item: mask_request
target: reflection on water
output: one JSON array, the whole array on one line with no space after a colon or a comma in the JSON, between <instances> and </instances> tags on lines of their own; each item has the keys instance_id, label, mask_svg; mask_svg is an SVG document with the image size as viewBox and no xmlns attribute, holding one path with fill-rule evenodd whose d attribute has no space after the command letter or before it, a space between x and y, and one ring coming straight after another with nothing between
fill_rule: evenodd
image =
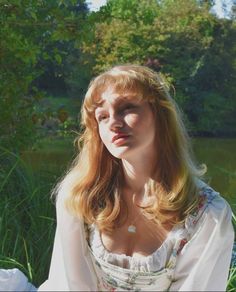
<instances>
[{"instance_id":1,"label":"reflection on water","mask_svg":"<svg viewBox=\"0 0 236 292\"><path fill-rule=\"evenodd\" d=\"M212 187L218 191L233 205L233 209L236 210L236 139L197 138L193 140L193 148L197 159L199 163L206 163L208 170L206 174L206 178L209 183Z\"/></svg>"},{"instance_id":2,"label":"reflection on water","mask_svg":"<svg viewBox=\"0 0 236 292\"><path fill-rule=\"evenodd\" d=\"M236 139L201 138L194 138L192 142L196 158L199 163L206 163L208 170L206 174L206 180L212 187L223 195L230 202L235 212L236 210ZM53 175L55 178L62 175L69 166L75 156L74 152L73 143L66 142L64 146L60 145L59 149L53 149L53 140L50 150L44 150L24 153L24 158L33 169L35 171L43 171Z\"/></svg>"}]
</instances>

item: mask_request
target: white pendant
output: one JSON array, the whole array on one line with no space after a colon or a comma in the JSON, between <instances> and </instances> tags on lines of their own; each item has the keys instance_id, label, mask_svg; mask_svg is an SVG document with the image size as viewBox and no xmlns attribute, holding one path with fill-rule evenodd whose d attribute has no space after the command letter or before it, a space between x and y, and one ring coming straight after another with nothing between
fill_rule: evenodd
<instances>
[{"instance_id":1,"label":"white pendant","mask_svg":"<svg viewBox=\"0 0 236 292\"><path fill-rule=\"evenodd\" d=\"M128 232L131 233L136 233L136 227L133 225L129 225L128 228Z\"/></svg>"}]
</instances>

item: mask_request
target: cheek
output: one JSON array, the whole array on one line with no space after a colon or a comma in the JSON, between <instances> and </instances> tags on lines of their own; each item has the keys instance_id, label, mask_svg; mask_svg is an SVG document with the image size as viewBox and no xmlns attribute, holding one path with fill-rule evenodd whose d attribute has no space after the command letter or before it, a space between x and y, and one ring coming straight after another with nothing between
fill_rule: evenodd
<instances>
[{"instance_id":1,"label":"cheek","mask_svg":"<svg viewBox=\"0 0 236 292\"><path fill-rule=\"evenodd\" d=\"M125 120L127 125L134 130L137 134L144 131L145 131L146 133L147 129L152 129L154 121L153 122L153 117L151 113L147 115L144 111L143 113L142 113L138 115L131 115L127 116Z\"/></svg>"},{"instance_id":2,"label":"cheek","mask_svg":"<svg viewBox=\"0 0 236 292\"><path fill-rule=\"evenodd\" d=\"M99 127L99 135L103 143L106 145L108 141L107 133L103 127Z\"/></svg>"},{"instance_id":3,"label":"cheek","mask_svg":"<svg viewBox=\"0 0 236 292\"><path fill-rule=\"evenodd\" d=\"M136 126L140 126L140 125L142 122L142 120L140 116L135 114L129 114L131 115L127 115L125 118L125 123L131 128L135 128Z\"/></svg>"}]
</instances>

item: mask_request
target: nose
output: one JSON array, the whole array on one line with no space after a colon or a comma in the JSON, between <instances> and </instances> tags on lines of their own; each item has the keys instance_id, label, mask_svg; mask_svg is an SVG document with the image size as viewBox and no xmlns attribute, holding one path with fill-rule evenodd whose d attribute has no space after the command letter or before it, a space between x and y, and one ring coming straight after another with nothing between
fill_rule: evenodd
<instances>
[{"instance_id":1,"label":"nose","mask_svg":"<svg viewBox=\"0 0 236 292\"><path fill-rule=\"evenodd\" d=\"M124 123L122 116L116 113L112 113L111 115L110 113L110 122L109 126L110 130L114 130L113 131L119 128L122 128Z\"/></svg>"}]
</instances>

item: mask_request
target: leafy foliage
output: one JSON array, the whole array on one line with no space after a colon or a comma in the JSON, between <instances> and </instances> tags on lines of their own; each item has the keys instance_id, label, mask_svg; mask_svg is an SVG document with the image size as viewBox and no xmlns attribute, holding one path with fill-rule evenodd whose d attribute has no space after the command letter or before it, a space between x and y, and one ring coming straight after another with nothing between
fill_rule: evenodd
<instances>
[{"instance_id":1,"label":"leafy foliage","mask_svg":"<svg viewBox=\"0 0 236 292\"><path fill-rule=\"evenodd\" d=\"M74 39L80 33L80 23L84 18L87 11L85 1L60 1L14 0L12 1L1 1L0 6L1 40L0 47L1 67L0 72L2 81L0 87L1 92L0 99L0 122L1 126L0 130L1 144L11 149L18 150L29 146L34 141L36 134L32 117L34 107L38 100L43 97L40 86L39 76L43 74L47 77L50 66L57 79L61 81L60 71L66 51L66 43Z\"/></svg>"},{"instance_id":2,"label":"leafy foliage","mask_svg":"<svg viewBox=\"0 0 236 292\"><path fill-rule=\"evenodd\" d=\"M146 65L163 73L176 90L175 99L184 111L191 132L196 135L236 135L235 108L235 43L236 31L234 13L231 19L219 19L209 12L213 1L181 0L147 0L108 0L107 5L103 6L100 11L89 13L85 0L44 1L28 0L14 0L0 2L1 41L0 47L1 67L0 124L4 126L0 128L1 144L12 149L22 149L31 145L35 139L34 109L40 99L46 94L75 97L81 99L92 76L115 64L133 63Z\"/></svg>"},{"instance_id":3,"label":"leafy foliage","mask_svg":"<svg viewBox=\"0 0 236 292\"><path fill-rule=\"evenodd\" d=\"M193 134L210 135L235 135L235 86L235 46L234 42L236 29L234 20L219 19L209 12L213 1L178 0L146 1L134 0L130 1L118 0L109 0L106 6L102 7L98 13L91 15L89 25L93 27L93 31L83 43L83 52L90 54L95 62L93 69L94 75L113 65L121 63L132 63L148 65L157 71L161 71L175 88L175 99L182 108L188 119L188 123Z\"/></svg>"}]
</instances>

